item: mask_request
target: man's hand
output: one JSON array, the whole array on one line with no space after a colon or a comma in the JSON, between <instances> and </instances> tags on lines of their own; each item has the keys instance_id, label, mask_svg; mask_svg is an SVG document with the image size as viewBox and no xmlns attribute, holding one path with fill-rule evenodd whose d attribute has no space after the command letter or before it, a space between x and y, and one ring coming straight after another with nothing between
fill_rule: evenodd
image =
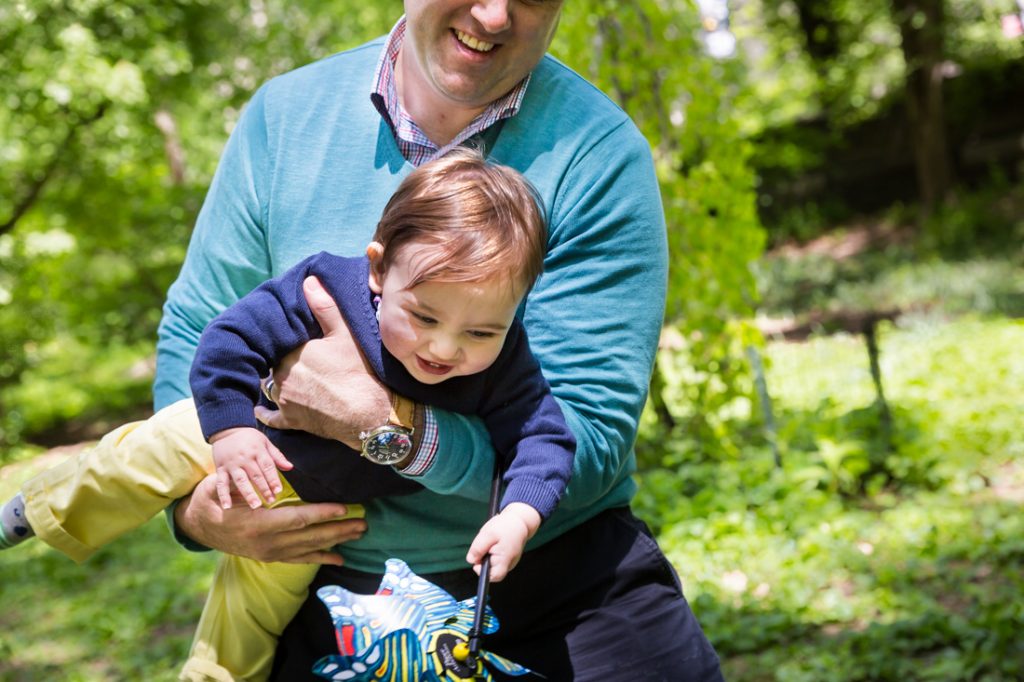
<instances>
[{"instance_id":1,"label":"man's hand","mask_svg":"<svg viewBox=\"0 0 1024 682\"><path fill-rule=\"evenodd\" d=\"M266 562L309 563L343 565L342 557L328 550L337 544L360 538L367 528L363 519L339 520L349 512L343 504L326 503L252 509L240 503L226 510L221 507L216 489L216 474L211 474L201 481L190 496L182 499L175 510L175 522L178 530L202 545L225 552Z\"/></svg>"},{"instance_id":2,"label":"man's hand","mask_svg":"<svg viewBox=\"0 0 1024 682\"><path fill-rule=\"evenodd\" d=\"M304 281L304 292L309 306L324 332L324 338L311 340L286 356L273 372L274 385L271 397L278 406L278 411L257 406L255 416L263 423L276 429L299 429L327 438L338 440L357 450L361 445L358 435L360 431L386 423L390 414L390 398L388 390L379 382L364 359L335 302L314 276Z\"/></svg>"},{"instance_id":3,"label":"man's hand","mask_svg":"<svg viewBox=\"0 0 1024 682\"><path fill-rule=\"evenodd\" d=\"M225 510L232 507L232 487L241 494L250 508L254 509L262 505L261 497L269 503L273 503L277 494L283 490L277 469L290 470L293 466L262 432L255 428L239 427L224 430L213 435L210 440L217 478L217 491L221 505Z\"/></svg>"}]
</instances>

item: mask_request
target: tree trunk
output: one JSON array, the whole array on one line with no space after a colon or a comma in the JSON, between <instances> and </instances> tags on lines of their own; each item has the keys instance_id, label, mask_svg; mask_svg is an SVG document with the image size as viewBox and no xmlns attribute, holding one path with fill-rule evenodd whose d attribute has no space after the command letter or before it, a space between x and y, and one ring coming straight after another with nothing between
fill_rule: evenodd
<instances>
[{"instance_id":1,"label":"tree trunk","mask_svg":"<svg viewBox=\"0 0 1024 682\"><path fill-rule=\"evenodd\" d=\"M830 62L839 56L841 49L839 41L839 22L833 12L831 5L815 0L796 0L794 4L797 10L800 26L804 36L805 49L814 62L819 73L823 73L827 68Z\"/></svg>"},{"instance_id":2,"label":"tree trunk","mask_svg":"<svg viewBox=\"0 0 1024 682\"><path fill-rule=\"evenodd\" d=\"M914 151L918 189L925 213L929 213L946 197L951 185L951 166L946 137L942 87L943 83L944 21L944 0L892 0L893 18L899 27L902 39L902 48L907 70L905 87L909 125Z\"/></svg>"}]
</instances>

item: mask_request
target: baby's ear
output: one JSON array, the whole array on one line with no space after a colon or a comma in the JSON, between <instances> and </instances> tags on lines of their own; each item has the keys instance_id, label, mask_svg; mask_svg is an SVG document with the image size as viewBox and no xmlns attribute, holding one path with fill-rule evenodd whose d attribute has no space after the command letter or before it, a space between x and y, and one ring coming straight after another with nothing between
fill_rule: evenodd
<instances>
[{"instance_id":1,"label":"baby's ear","mask_svg":"<svg viewBox=\"0 0 1024 682\"><path fill-rule=\"evenodd\" d=\"M370 265L369 270L368 285L371 291L378 295L382 293L383 277L383 246L380 242L374 241L367 246L366 253Z\"/></svg>"}]
</instances>

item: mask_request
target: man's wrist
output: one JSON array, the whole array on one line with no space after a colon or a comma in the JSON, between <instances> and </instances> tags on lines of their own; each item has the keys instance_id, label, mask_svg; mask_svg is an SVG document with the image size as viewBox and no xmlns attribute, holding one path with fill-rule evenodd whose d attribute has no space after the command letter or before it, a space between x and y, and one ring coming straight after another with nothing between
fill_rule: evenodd
<instances>
[{"instance_id":1,"label":"man's wrist","mask_svg":"<svg viewBox=\"0 0 1024 682\"><path fill-rule=\"evenodd\" d=\"M392 422L410 429L412 445L408 454L392 466L399 470L403 470L414 460L422 442L423 414L424 410L423 406L396 393L392 393L392 413L391 418Z\"/></svg>"},{"instance_id":2,"label":"man's wrist","mask_svg":"<svg viewBox=\"0 0 1024 682\"><path fill-rule=\"evenodd\" d=\"M183 531L181 522L188 508L188 504L191 500L191 496L174 500L165 510L165 518L169 528L176 542L188 551L199 552L211 551L211 548L197 542Z\"/></svg>"},{"instance_id":3,"label":"man's wrist","mask_svg":"<svg viewBox=\"0 0 1024 682\"><path fill-rule=\"evenodd\" d=\"M432 467L438 447L438 425L432 408L426 405L417 404L415 414L415 423L414 442L410 450L410 456L394 468L406 477L418 477L423 475Z\"/></svg>"}]
</instances>

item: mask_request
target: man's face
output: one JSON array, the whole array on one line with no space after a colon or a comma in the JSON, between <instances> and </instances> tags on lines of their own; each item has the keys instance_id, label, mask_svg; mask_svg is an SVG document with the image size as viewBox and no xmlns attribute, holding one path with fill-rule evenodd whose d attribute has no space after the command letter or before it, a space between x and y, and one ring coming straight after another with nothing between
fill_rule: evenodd
<instances>
[{"instance_id":1,"label":"man's face","mask_svg":"<svg viewBox=\"0 0 1024 682\"><path fill-rule=\"evenodd\" d=\"M402 51L404 77L401 84L404 97L437 98L468 108L485 106L508 92L537 65L551 42L559 19L563 0L406 0L407 32Z\"/></svg>"}]
</instances>

